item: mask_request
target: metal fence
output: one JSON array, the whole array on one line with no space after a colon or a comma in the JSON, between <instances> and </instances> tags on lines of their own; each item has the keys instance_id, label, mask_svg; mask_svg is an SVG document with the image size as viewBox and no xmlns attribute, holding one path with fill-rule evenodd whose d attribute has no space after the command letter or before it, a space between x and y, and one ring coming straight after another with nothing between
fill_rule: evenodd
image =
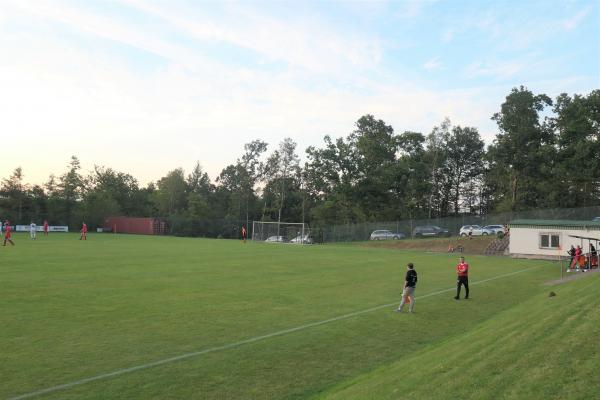
<instances>
[{"instance_id":1,"label":"metal fence","mask_svg":"<svg viewBox=\"0 0 600 400\"><path fill-rule=\"evenodd\" d=\"M449 217L428 219L413 219L393 221L367 222L360 223L327 225L323 226L311 225L311 232L315 241L319 243L334 242L363 241L369 239L371 233L376 230L386 230L402 233L411 238L416 227L432 225L447 229L451 235L456 236L463 225L504 225L515 219L554 219L589 220L600 216L600 206L591 207L564 209L542 209L514 212L499 213L483 215L462 215Z\"/></svg>"}]
</instances>

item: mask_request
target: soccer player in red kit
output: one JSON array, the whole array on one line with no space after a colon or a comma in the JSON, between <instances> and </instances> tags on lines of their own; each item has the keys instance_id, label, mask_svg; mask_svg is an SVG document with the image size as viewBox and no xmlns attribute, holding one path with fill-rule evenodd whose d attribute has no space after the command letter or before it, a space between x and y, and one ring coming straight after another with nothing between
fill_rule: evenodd
<instances>
[{"instance_id":1,"label":"soccer player in red kit","mask_svg":"<svg viewBox=\"0 0 600 400\"><path fill-rule=\"evenodd\" d=\"M245 226L243 224L241 231L242 236L244 244L246 241L247 235L247 231Z\"/></svg>"},{"instance_id":2,"label":"soccer player in red kit","mask_svg":"<svg viewBox=\"0 0 600 400\"><path fill-rule=\"evenodd\" d=\"M460 297L461 285L464 285L466 293L465 299L469 298L468 274L469 269L469 265L465 261L464 257L460 257L460 263L456 266L457 280L457 292L455 298L458 301Z\"/></svg>"},{"instance_id":3,"label":"soccer player in red kit","mask_svg":"<svg viewBox=\"0 0 600 400\"><path fill-rule=\"evenodd\" d=\"M3 246L6 246L7 241L12 245L14 246L14 243L11 238L12 237L11 230L10 222L6 220L5 225L5 232Z\"/></svg>"},{"instance_id":4,"label":"soccer player in red kit","mask_svg":"<svg viewBox=\"0 0 600 400\"><path fill-rule=\"evenodd\" d=\"M48 235L48 231L49 227L47 220L44 220L43 224L43 228L44 236L47 236Z\"/></svg>"},{"instance_id":5,"label":"soccer player in red kit","mask_svg":"<svg viewBox=\"0 0 600 400\"><path fill-rule=\"evenodd\" d=\"M85 222L82 224L80 240L87 240L87 225Z\"/></svg>"}]
</instances>

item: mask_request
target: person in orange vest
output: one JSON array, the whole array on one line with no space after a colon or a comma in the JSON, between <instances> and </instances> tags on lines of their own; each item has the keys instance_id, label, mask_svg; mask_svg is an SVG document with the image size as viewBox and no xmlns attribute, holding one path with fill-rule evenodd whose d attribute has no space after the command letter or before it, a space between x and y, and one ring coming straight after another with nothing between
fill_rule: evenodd
<instances>
[{"instance_id":1,"label":"person in orange vest","mask_svg":"<svg viewBox=\"0 0 600 400\"><path fill-rule=\"evenodd\" d=\"M465 261L464 257L460 257L460 263L456 266L457 280L457 292L455 297L456 301L460 299L460 295L461 287L464 285L466 293L465 299L469 299L469 292L468 277L469 265Z\"/></svg>"},{"instance_id":2,"label":"person in orange vest","mask_svg":"<svg viewBox=\"0 0 600 400\"><path fill-rule=\"evenodd\" d=\"M80 240L87 240L87 224L84 222L83 221L82 227L80 231L81 233Z\"/></svg>"},{"instance_id":3,"label":"person in orange vest","mask_svg":"<svg viewBox=\"0 0 600 400\"><path fill-rule=\"evenodd\" d=\"M245 225L243 225L241 231L243 242L246 243L247 233L247 231Z\"/></svg>"}]
</instances>

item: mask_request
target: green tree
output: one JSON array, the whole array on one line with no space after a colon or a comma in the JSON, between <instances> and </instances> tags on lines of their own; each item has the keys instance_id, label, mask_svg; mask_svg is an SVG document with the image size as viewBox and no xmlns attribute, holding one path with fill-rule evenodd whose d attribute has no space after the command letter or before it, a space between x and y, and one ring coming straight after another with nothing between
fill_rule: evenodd
<instances>
[{"instance_id":1,"label":"green tree","mask_svg":"<svg viewBox=\"0 0 600 400\"><path fill-rule=\"evenodd\" d=\"M435 126L427 137L426 143L427 145L425 157L426 163L429 167L430 174L429 179L428 218L434 217L434 211L439 215L443 216L447 214L451 186L444 173L444 167L447 157L447 145L450 135L451 122L447 117L439 126Z\"/></svg>"},{"instance_id":2,"label":"green tree","mask_svg":"<svg viewBox=\"0 0 600 400\"><path fill-rule=\"evenodd\" d=\"M281 221L284 206L288 206L285 202L287 195L300 186L298 184L301 177L300 172L299 158L296 152L297 144L290 138L285 138L279 145L279 146L268 158L262 169L261 175L266 183L265 188L265 193L269 194L277 194L273 199L273 196L263 195L263 200L270 200L270 204L277 210L277 221Z\"/></svg>"},{"instance_id":3,"label":"green tree","mask_svg":"<svg viewBox=\"0 0 600 400\"><path fill-rule=\"evenodd\" d=\"M187 184L184 173L183 168L177 168L167 173L165 177L161 178L157 183L157 189L154 193L155 204L159 214L163 216L172 216L177 214L181 214L186 210L187 204L187 198L186 194Z\"/></svg>"},{"instance_id":4,"label":"green tree","mask_svg":"<svg viewBox=\"0 0 600 400\"><path fill-rule=\"evenodd\" d=\"M76 217L80 215L78 208L83 196L85 183L80 173L81 167L79 159L75 156L72 156L68 167L68 171L62 175L61 175L57 184L57 194L62 211L61 213L60 220L72 227L78 226L81 221L76 221Z\"/></svg>"},{"instance_id":5,"label":"green tree","mask_svg":"<svg viewBox=\"0 0 600 400\"><path fill-rule=\"evenodd\" d=\"M398 136L398 143L400 152L398 172L398 176L395 184L403 189L397 189L399 196L399 204L403 205L401 217L411 219L425 216L428 210L428 194L430 190L429 173L429 169L424 146L426 142L426 138L422 133L407 131Z\"/></svg>"},{"instance_id":6,"label":"green tree","mask_svg":"<svg viewBox=\"0 0 600 400\"><path fill-rule=\"evenodd\" d=\"M541 206L544 197L539 188L539 183L547 180L547 162L552 162L553 146L553 135L540 119L540 115L546 107L552 105L552 100L544 94L536 95L524 87L513 89L501 106L501 110L492 117L497 123L500 131L497 135L493 145L489 148L491 167L499 171L496 176L499 180L497 186L498 192L496 200L499 210L510 210L514 211L525 208ZM502 192L509 194L506 197Z\"/></svg>"},{"instance_id":7,"label":"green tree","mask_svg":"<svg viewBox=\"0 0 600 400\"><path fill-rule=\"evenodd\" d=\"M460 211L460 203L461 199L472 198L471 193L474 189L473 184L483 173L484 165L484 143L479 134L476 128L456 126L453 127L446 143L445 174L451 185L453 191L452 198L454 214L458 215Z\"/></svg>"},{"instance_id":8,"label":"green tree","mask_svg":"<svg viewBox=\"0 0 600 400\"><path fill-rule=\"evenodd\" d=\"M200 162L198 161L187 178L187 191L188 215L196 219L205 219L211 217L210 198L214 190L207 173L203 171Z\"/></svg>"},{"instance_id":9,"label":"green tree","mask_svg":"<svg viewBox=\"0 0 600 400\"><path fill-rule=\"evenodd\" d=\"M349 137L350 145L355 148L356 161L358 166L358 176L354 199L361 207L369 220L386 219L393 219L398 216L399 211L395 199L390 190L397 177L397 161L396 154L398 150L398 137L394 133L393 128L382 120L377 120L371 115L362 116L357 122L355 131Z\"/></svg>"},{"instance_id":10,"label":"green tree","mask_svg":"<svg viewBox=\"0 0 600 400\"><path fill-rule=\"evenodd\" d=\"M587 96L576 95L572 97L564 93L557 97L554 107L554 116L551 123L557 135L557 141L558 155L552 181L554 188L552 195L557 205L563 207L587 206L599 204L600 196L600 136L600 125L598 119L600 112L600 90L595 90Z\"/></svg>"},{"instance_id":11,"label":"green tree","mask_svg":"<svg viewBox=\"0 0 600 400\"><path fill-rule=\"evenodd\" d=\"M24 184L23 179L24 176L21 167L17 167L10 176L2 181L2 185L0 187L0 192L2 200L2 207L10 220L19 223L25 223L23 214L27 199L27 185Z\"/></svg>"}]
</instances>

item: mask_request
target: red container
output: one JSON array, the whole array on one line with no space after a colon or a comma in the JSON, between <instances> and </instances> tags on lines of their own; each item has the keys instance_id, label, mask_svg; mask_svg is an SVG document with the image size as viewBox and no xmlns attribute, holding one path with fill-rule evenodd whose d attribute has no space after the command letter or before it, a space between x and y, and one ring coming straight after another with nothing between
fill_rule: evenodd
<instances>
[{"instance_id":1,"label":"red container","mask_svg":"<svg viewBox=\"0 0 600 400\"><path fill-rule=\"evenodd\" d=\"M105 219L104 225L104 229L117 233L145 234L150 235L158 235L166 233L166 222L158 218L147 218L125 217L109 217Z\"/></svg>"}]
</instances>

